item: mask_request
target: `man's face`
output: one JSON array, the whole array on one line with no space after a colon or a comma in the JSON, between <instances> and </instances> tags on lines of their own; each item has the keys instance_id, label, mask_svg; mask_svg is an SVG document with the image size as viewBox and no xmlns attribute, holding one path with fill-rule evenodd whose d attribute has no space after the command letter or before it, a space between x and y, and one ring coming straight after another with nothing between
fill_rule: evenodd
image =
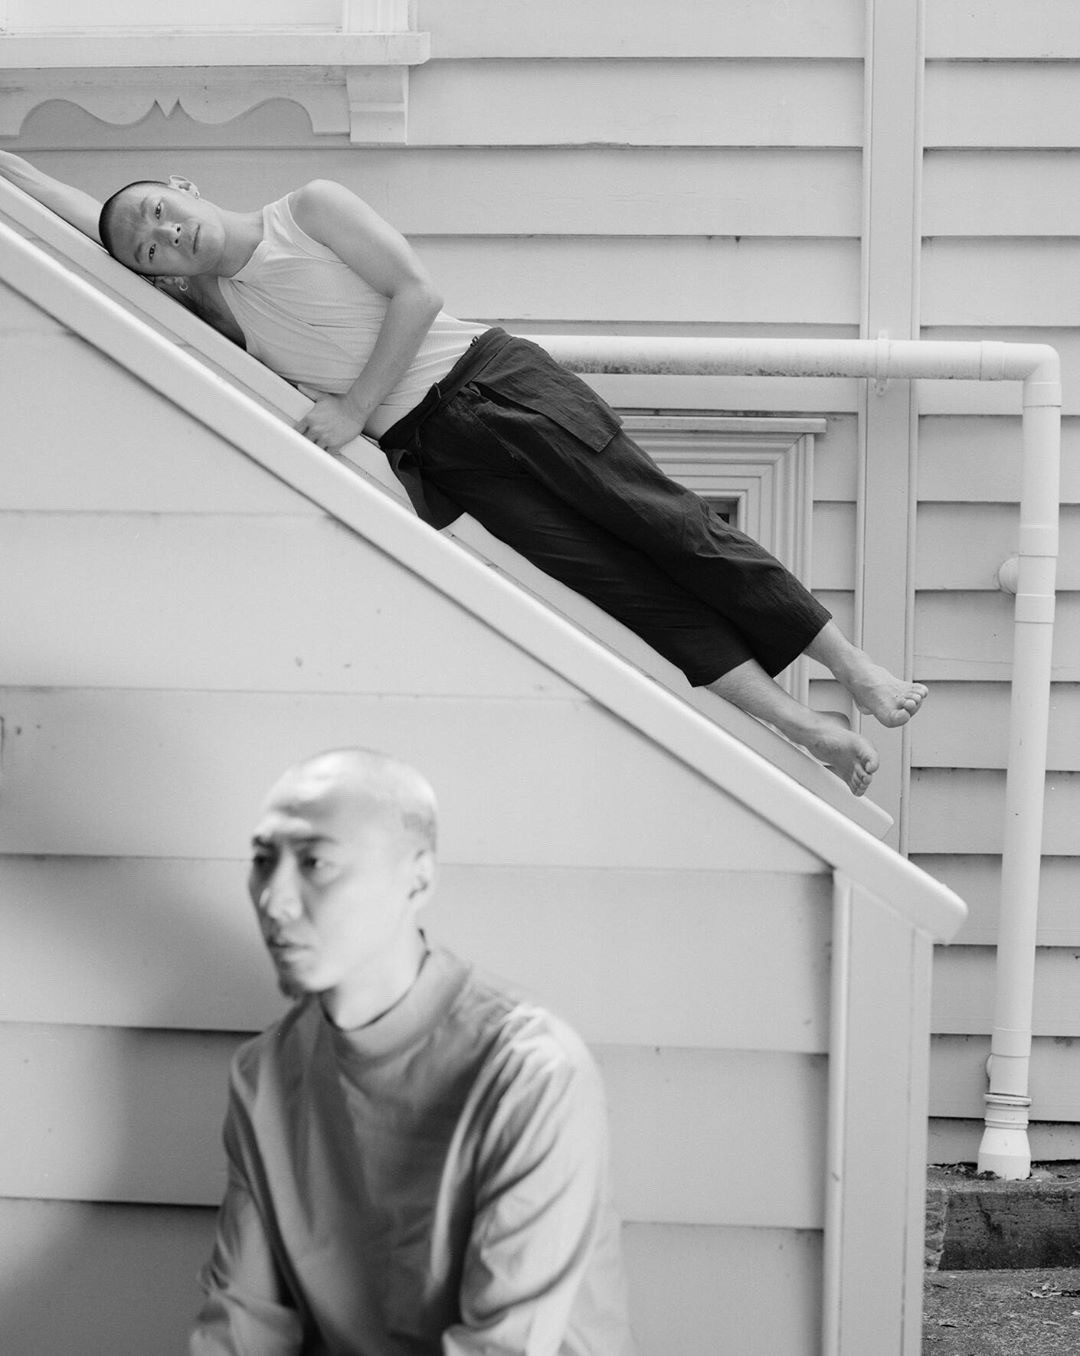
<instances>
[{"instance_id":1,"label":"man's face","mask_svg":"<svg viewBox=\"0 0 1080 1356\"><path fill-rule=\"evenodd\" d=\"M215 273L225 248L225 226L217 207L190 192L170 186L140 185L127 191L120 200L113 238L114 252L119 261L141 274L149 276L193 276Z\"/></svg>"},{"instance_id":2,"label":"man's face","mask_svg":"<svg viewBox=\"0 0 1080 1356\"><path fill-rule=\"evenodd\" d=\"M377 801L354 781L340 775L301 772L288 775L273 791L254 835L249 891L282 991L294 998L306 993L377 991L401 953L416 942L415 916L431 874L431 854L406 832L393 808Z\"/></svg>"}]
</instances>

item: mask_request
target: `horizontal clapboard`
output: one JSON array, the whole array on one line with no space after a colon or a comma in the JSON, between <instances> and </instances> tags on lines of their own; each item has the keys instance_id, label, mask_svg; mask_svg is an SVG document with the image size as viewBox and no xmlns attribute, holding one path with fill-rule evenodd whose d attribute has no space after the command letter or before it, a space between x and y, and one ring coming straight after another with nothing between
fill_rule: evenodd
<instances>
[{"instance_id":1,"label":"horizontal clapboard","mask_svg":"<svg viewBox=\"0 0 1080 1356\"><path fill-rule=\"evenodd\" d=\"M1010 689L1007 683L979 683L937 682L932 689L932 699L926 703L911 726L911 764L918 768L1005 768L1009 750ZM1080 684L1055 684L1051 696L1047 765L1051 771L1080 772Z\"/></svg>"},{"instance_id":2,"label":"horizontal clapboard","mask_svg":"<svg viewBox=\"0 0 1080 1356\"><path fill-rule=\"evenodd\" d=\"M322 515L0 514L9 565L0 575L0 613L5 619L4 681L9 685L155 687L258 691L450 694L497 697L571 696L574 689L460 606L335 521Z\"/></svg>"},{"instance_id":3,"label":"horizontal clapboard","mask_svg":"<svg viewBox=\"0 0 1080 1356\"><path fill-rule=\"evenodd\" d=\"M918 483L920 499L929 502L998 503L1019 504L1021 487L1022 441L1020 414L1013 417L943 416L923 416L919 428ZM1080 419L1065 417L1061 427L1061 504L1080 505ZM1065 361L1080 363L1080 347L1073 353L1059 348ZM1055 336L1055 346L1059 346L1061 336Z\"/></svg>"},{"instance_id":4,"label":"horizontal clapboard","mask_svg":"<svg viewBox=\"0 0 1080 1356\"><path fill-rule=\"evenodd\" d=\"M249 839L253 814L284 767L322 749L357 744L389 751L424 770L440 795L445 860L510 864L664 867L727 869L819 870L818 859L598 707L587 702L501 701L201 692L9 689L0 696L5 732L5 814L0 820L0 852L233 858Z\"/></svg>"},{"instance_id":5,"label":"horizontal clapboard","mask_svg":"<svg viewBox=\"0 0 1080 1356\"><path fill-rule=\"evenodd\" d=\"M998 591L923 591L916 594L915 619L915 666L924 679L996 681L1007 680L1012 673L1014 596ZM1080 594L1065 591L1057 596L1053 656L1053 675L1056 682L1080 682Z\"/></svg>"},{"instance_id":6,"label":"horizontal clapboard","mask_svg":"<svg viewBox=\"0 0 1080 1356\"><path fill-rule=\"evenodd\" d=\"M993 1031L996 951L988 946L955 945L939 949L935 957L931 1029L937 1034L989 1034ZM1032 1013L1034 1035L1065 1039L1080 1036L1080 954L1072 947L1038 948L1035 959L1034 1003Z\"/></svg>"},{"instance_id":7,"label":"horizontal clapboard","mask_svg":"<svg viewBox=\"0 0 1080 1356\"><path fill-rule=\"evenodd\" d=\"M188 1330L200 1303L195 1273L210 1255L216 1213L210 1208L10 1200L0 1202L0 1258L4 1303L0 1318L0 1341L6 1351L25 1353L83 1352L88 1353L154 1352L156 1356L185 1356ZM806 1356L806 1336L820 1326L821 1236L818 1232L631 1223L624 1226L623 1241L633 1326L642 1356L701 1356L702 1350L768 1351L771 1356ZM723 1295L739 1296L739 1302L718 1303L717 1276L723 1277Z\"/></svg>"},{"instance_id":8,"label":"horizontal clapboard","mask_svg":"<svg viewBox=\"0 0 1080 1356\"><path fill-rule=\"evenodd\" d=\"M838 60L652 60L644 69L640 61L608 58L600 60L508 60L432 61L411 70L409 88L409 141L411 145L551 145L584 144L687 146L744 146L761 145L850 147L862 145L862 62ZM642 98L642 79L648 82L648 98Z\"/></svg>"},{"instance_id":9,"label":"horizontal clapboard","mask_svg":"<svg viewBox=\"0 0 1080 1356\"><path fill-rule=\"evenodd\" d=\"M951 854L912 856L914 863L956 892L969 905L969 915L953 943L993 945L997 940L1001 895L1001 857ZM1080 916L1075 904L1080 892L1080 857L1044 857L1041 865L1036 942L1038 946L1080 947Z\"/></svg>"},{"instance_id":10,"label":"horizontal clapboard","mask_svg":"<svg viewBox=\"0 0 1080 1356\"><path fill-rule=\"evenodd\" d=\"M855 503L818 502L814 505L812 527L812 570L809 585L816 591L845 591L855 588L857 512Z\"/></svg>"},{"instance_id":11,"label":"horizontal clapboard","mask_svg":"<svg viewBox=\"0 0 1080 1356\"><path fill-rule=\"evenodd\" d=\"M979 239L946 237L924 241L922 252L922 323L926 326L982 326L1071 327L1080 323L1080 252L1070 239Z\"/></svg>"},{"instance_id":12,"label":"horizontal clapboard","mask_svg":"<svg viewBox=\"0 0 1080 1356\"><path fill-rule=\"evenodd\" d=\"M915 583L916 589L949 589L970 590L999 588L997 573L1003 563L1018 552L1019 506L996 504L938 504L923 502L918 509ZM1062 590L1080 590L1080 506L1066 505L1059 511L1059 552L1057 570L1057 587ZM973 487L973 496L978 493L978 485Z\"/></svg>"},{"instance_id":13,"label":"horizontal clapboard","mask_svg":"<svg viewBox=\"0 0 1080 1356\"><path fill-rule=\"evenodd\" d=\"M1080 153L1075 150L995 150L930 151L924 156L922 196L923 204L922 231L925 236L1047 237L1075 235L1080 207Z\"/></svg>"},{"instance_id":14,"label":"horizontal clapboard","mask_svg":"<svg viewBox=\"0 0 1080 1356\"><path fill-rule=\"evenodd\" d=\"M987 1091L986 1060L990 1050L990 1037L986 1035L940 1035L931 1038L930 1115L937 1117L961 1117L982 1120L985 1110L984 1095ZM1039 1121L1080 1121L1080 1081L1076 1076L1076 1047L1072 1040L1038 1035L1032 1043L1030 1074L1031 1078L1032 1119Z\"/></svg>"},{"instance_id":15,"label":"horizontal clapboard","mask_svg":"<svg viewBox=\"0 0 1080 1356\"><path fill-rule=\"evenodd\" d=\"M347 148L299 149L252 154L238 185L218 153L194 149L183 157L204 195L225 206L260 205L285 195L316 176L344 183L407 236L460 235L471 237L479 252L490 235L705 235L856 236L860 229L860 153L858 148L806 147L627 147L616 150L592 146L544 147Z\"/></svg>"},{"instance_id":16,"label":"horizontal clapboard","mask_svg":"<svg viewBox=\"0 0 1080 1356\"><path fill-rule=\"evenodd\" d=\"M431 937L565 1016L593 1043L823 1052L827 1045L831 885L828 877L755 873L498 868L463 864L445 866L423 922ZM234 861L0 857L0 918L8 943L0 954L0 1020L110 1026L256 1031L283 1011L246 894L246 862Z\"/></svg>"},{"instance_id":17,"label":"horizontal clapboard","mask_svg":"<svg viewBox=\"0 0 1080 1356\"><path fill-rule=\"evenodd\" d=\"M967 0L935 0L926 17L926 46L928 56L983 61L999 58L1035 57L1058 60L1080 56L1080 15L1070 6L1063 6L1056 0L1032 0L1020 10L1008 0L984 0L976 7Z\"/></svg>"},{"instance_id":18,"label":"horizontal clapboard","mask_svg":"<svg viewBox=\"0 0 1080 1356\"><path fill-rule=\"evenodd\" d=\"M236 1036L22 1024L0 1025L0 1065L10 1104L1 1129L0 1193L7 1196L181 1204L213 1204L223 1191L226 1168L219 1134L226 1103L228 1063L237 1045ZM616 1198L624 1218L660 1222L819 1229L822 1219L826 1061L820 1056L599 1046L596 1052L605 1082L611 1123ZM770 1162L769 1174L746 1173L750 1161Z\"/></svg>"},{"instance_id":19,"label":"horizontal clapboard","mask_svg":"<svg viewBox=\"0 0 1080 1356\"><path fill-rule=\"evenodd\" d=\"M1005 773L1001 771L938 769L916 769L912 774L909 819L909 851L914 854L1001 854L1005 820ZM1047 775L1042 848L1044 853L1060 856L1080 855L1080 839L1075 828L1080 819L1080 775L1066 772Z\"/></svg>"},{"instance_id":20,"label":"horizontal clapboard","mask_svg":"<svg viewBox=\"0 0 1080 1356\"><path fill-rule=\"evenodd\" d=\"M437 0L421 0L417 12L417 27L432 34L433 47L440 58L479 56L585 57L610 56L614 48L625 57L788 56L803 58L862 57L862 15L848 0L821 0L811 12L791 7L787 0L727 0L722 8L693 5L658 10L651 0L593 0L585 7L573 0L549 0L541 9L525 0L457 0L451 10Z\"/></svg>"},{"instance_id":21,"label":"horizontal clapboard","mask_svg":"<svg viewBox=\"0 0 1080 1356\"><path fill-rule=\"evenodd\" d=\"M507 316L520 320L612 322L716 322L764 324L855 324L858 316L859 252L858 241L717 237L488 237L480 250L467 238L439 236L414 238L413 245L439 283L449 312L469 318Z\"/></svg>"},{"instance_id":22,"label":"horizontal clapboard","mask_svg":"<svg viewBox=\"0 0 1080 1356\"><path fill-rule=\"evenodd\" d=\"M1080 140L1080 111L1073 96L1077 69L1072 62L1021 61L1019 49L1009 53L1010 60L943 62L929 60L926 65L924 115L925 122L924 143L927 147L1019 148L1075 148Z\"/></svg>"}]
</instances>

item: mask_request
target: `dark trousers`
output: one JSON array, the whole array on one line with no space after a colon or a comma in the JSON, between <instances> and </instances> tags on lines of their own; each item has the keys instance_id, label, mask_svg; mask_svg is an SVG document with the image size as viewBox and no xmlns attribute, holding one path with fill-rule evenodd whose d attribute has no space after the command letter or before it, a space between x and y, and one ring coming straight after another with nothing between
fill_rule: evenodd
<instances>
[{"instance_id":1,"label":"dark trousers","mask_svg":"<svg viewBox=\"0 0 1080 1356\"><path fill-rule=\"evenodd\" d=\"M691 683L703 687L752 657L771 675L780 672L804 650L831 616L780 562L749 537L726 524L699 496L670 480L620 428L618 418L590 388L535 345L493 329L482 335L422 403L379 440L422 518L441 528L466 511L519 553L623 622L684 672Z\"/></svg>"}]
</instances>

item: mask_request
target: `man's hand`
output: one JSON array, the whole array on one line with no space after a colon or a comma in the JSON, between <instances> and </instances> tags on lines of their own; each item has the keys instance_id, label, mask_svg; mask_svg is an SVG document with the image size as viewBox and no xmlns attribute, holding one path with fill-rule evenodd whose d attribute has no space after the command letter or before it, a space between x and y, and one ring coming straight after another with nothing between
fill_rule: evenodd
<instances>
[{"instance_id":1,"label":"man's hand","mask_svg":"<svg viewBox=\"0 0 1080 1356\"><path fill-rule=\"evenodd\" d=\"M331 394L325 394L316 398L311 408L296 426L300 433L328 452L335 453L362 432L364 420L357 415L344 397Z\"/></svg>"}]
</instances>

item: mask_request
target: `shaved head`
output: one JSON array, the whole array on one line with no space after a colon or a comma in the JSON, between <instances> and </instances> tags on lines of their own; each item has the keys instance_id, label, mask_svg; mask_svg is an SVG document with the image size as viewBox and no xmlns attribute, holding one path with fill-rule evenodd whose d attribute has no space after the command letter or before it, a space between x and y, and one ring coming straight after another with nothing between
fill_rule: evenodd
<instances>
[{"instance_id":1,"label":"shaved head","mask_svg":"<svg viewBox=\"0 0 1080 1356\"><path fill-rule=\"evenodd\" d=\"M126 185L111 195L102 206L98 224L98 233L103 245L112 256L117 258L118 236L121 228L133 219L138 195L150 189L168 187L162 180L139 180Z\"/></svg>"},{"instance_id":2,"label":"shaved head","mask_svg":"<svg viewBox=\"0 0 1080 1356\"><path fill-rule=\"evenodd\" d=\"M411 842L418 847L434 851L437 838L437 806L434 792L428 780L406 763L379 752L358 748L342 748L324 752L303 760L287 770L271 792L271 799L301 804L323 795L333 786L355 804L358 815L369 815L374 811L389 824L396 823Z\"/></svg>"}]
</instances>

